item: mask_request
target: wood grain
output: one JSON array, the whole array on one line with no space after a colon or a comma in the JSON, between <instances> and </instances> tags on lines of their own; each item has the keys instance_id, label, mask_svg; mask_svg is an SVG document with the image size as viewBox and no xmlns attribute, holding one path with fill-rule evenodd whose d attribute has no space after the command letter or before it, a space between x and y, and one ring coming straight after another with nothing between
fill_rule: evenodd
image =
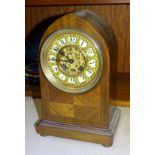
<instances>
[{"instance_id":1,"label":"wood grain","mask_svg":"<svg viewBox=\"0 0 155 155\"><path fill-rule=\"evenodd\" d=\"M130 3L130 0L94 0L96 1L92 0L34 0L36 1L32 0L27 0L25 2L27 7L28 6L36 6L43 5L41 6L46 5L46 6L49 5L86 5L101 4L119 4L126 3Z\"/></svg>"}]
</instances>

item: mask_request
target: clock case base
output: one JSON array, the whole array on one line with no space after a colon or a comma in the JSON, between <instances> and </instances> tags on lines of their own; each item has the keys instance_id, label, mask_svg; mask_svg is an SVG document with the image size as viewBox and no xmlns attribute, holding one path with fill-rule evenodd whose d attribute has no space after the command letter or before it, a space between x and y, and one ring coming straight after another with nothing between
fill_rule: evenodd
<instances>
[{"instance_id":1,"label":"clock case base","mask_svg":"<svg viewBox=\"0 0 155 155\"><path fill-rule=\"evenodd\" d=\"M109 126L109 128L97 128L88 126L84 126L72 124L65 123L52 121L48 121L43 119L38 120L35 125L36 129L36 130L40 135L44 136L48 136L48 135L60 137L73 139L78 140L86 141L94 143L102 144L104 146L111 146L113 143L113 138L115 134L119 120L120 116L120 109L116 108L115 107Z\"/></svg>"}]
</instances>

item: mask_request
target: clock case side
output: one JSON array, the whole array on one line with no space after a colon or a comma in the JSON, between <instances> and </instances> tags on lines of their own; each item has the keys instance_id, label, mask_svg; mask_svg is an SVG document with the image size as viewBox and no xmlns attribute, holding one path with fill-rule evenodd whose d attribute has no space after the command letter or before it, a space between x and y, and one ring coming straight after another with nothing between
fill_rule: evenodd
<instances>
[{"instance_id":1,"label":"clock case side","mask_svg":"<svg viewBox=\"0 0 155 155\"><path fill-rule=\"evenodd\" d=\"M42 98L43 120L55 121L83 125L96 127L107 128L109 127L109 122L111 117L111 111L109 114L109 109L111 109L109 103L109 83L110 77L109 77L114 71L113 67L110 66L110 59L109 55L111 50L115 47L114 46L111 40L113 40L109 34L108 32L109 28L107 25L103 25L98 19L98 16L94 15L92 12L88 11L83 11L73 14L68 14L55 21L45 32L41 40L40 47L46 39L50 34L61 29L75 28L84 31L94 38L96 40L97 40L102 49L105 49L102 51L103 55L103 72L101 77L98 83L90 92L97 89L101 92L99 102L100 100L99 107L100 110L99 115L99 120L93 120L87 121L67 118L65 117L59 117L51 115L49 109L49 103L52 102L52 97L55 97L55 95L59 95L59 98L63 99L68 97L69 99L73 100L78 96L80 99L80 96L84 96L85 94L86 99L90 96L86 94L88 93L78 94L69 94L62 92L54 87L48 82L43 73L41 69L40 70L41 93ZM69 100L67 101L70 102Z\"/></svg>"},{"instance_id":2,"label":"clock case side","mask_svg":"<svg viewBox=\"0 0 155 155\"><path fill-rule=\"evenodd\" d=\"M115 34L112 29L110 25L108 25L106 21L102 18L94 13L94 12L87 10L83 10L79 12L74 13L78 16L88 20L91 24L98 28L98 31L104 36L106 44L108 45L108 49L110 65L110 69L109 80L110 78L109 85L109 99L108 103L110 104L109 111L109 124L112 119L114 112L116 109L116 107L115 106L111 106L112 96L115 98L116 98L117 92L117 81L116 77L118 68L118 46L117 41L115 35ZM104 30L103 28L104 26Z\"/></svg>"}]
</instances>

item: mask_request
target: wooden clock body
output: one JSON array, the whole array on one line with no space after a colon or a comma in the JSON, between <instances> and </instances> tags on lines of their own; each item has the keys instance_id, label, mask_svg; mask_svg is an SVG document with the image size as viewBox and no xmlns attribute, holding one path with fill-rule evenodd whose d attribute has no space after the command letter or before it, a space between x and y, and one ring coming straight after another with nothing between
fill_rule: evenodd
<instances>
[{"instance_id":1,"label":"wooden clock body","mask_svg":"<svg viewBox=\"0 0 155 155\"><path fill-rule=\"evenodd\" d=\"M60 90L54 87L47 79L43 73L42 69L40 69L40 82L41 86L42 106L42 117L36 124L36 131L42 135L51 135L86 141L108 145L112 145L114 131L116 127L119 116L119 110L109 105L109 88L110 80L113 80L112 76L114 73L116 64L112 61L116 51L116 43L113 34L111 30L104 21L101 21L101 19L90 11L82 11L80 12L68 14L60 18L50 25L44 34L41 41L40 46L41 47L46 38L54 32L59 30L66 29L77 29L82 31L92 36L95 41L99 44L103 57L103 71L101 77L96 86L86 92L82 93L67 93ZM111 66L110 64L110 60L113 62Z\"/></svg>"}]
</instances>

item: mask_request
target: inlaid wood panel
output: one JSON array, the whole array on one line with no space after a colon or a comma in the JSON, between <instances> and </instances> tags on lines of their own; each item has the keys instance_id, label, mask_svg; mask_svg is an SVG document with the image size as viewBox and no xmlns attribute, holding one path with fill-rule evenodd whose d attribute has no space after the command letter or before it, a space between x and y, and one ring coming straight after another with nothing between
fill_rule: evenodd
<instances>
[{"instance_id":1,"label":"inlaid wood panel","mask_svg":"<svg viewBox=\"0 0 155 155\"><path fill-rule=\"evenodd\" d=\"M99 82L95 88L90 91L86 92L81 95L82 94L71 94L63 92L59 90L54 87L49 83L47 81L44 75L41 74L41 86L45 88L42 91L42 96L44 96L42 99L42 103L44 103L43 108L43 117L49 120L64 121L62 122L75 123L75 121L78 125L80 123L85 125L98 126L98 127L102 126L101 122L101 112L102 110L106 108L104 107L99 103L101 103L104 97L103 98L101 87L102 89L101 81ZM102 115L106 115L105 111ZM101 110L101 105L104 108L102 109Z\"/></svg>"},{"instance_id":2,"label":"inlaid wood panel","mask_svg":"<svg viewBox=\"0 0 155 155\"><path fill-rule=\"evenodd\" d=\"M44 24L44 29L43 31L58 17L64 14L75 11L86 9L90 10L94 12L103 18L112 28L116 36L116 37L118 44L118 62L117 71L120 72L126 73L130 73L130 5L128 4L116 4L118 5L113 4L109 4L107 5L82 5L76 6L78 5L72 6L44 6L26 7L26 11L25 13L26 21L25 19L26 25L26 37L28 36L37 25L46 21L46 24Z\"/></svg>"}]
</instances>

